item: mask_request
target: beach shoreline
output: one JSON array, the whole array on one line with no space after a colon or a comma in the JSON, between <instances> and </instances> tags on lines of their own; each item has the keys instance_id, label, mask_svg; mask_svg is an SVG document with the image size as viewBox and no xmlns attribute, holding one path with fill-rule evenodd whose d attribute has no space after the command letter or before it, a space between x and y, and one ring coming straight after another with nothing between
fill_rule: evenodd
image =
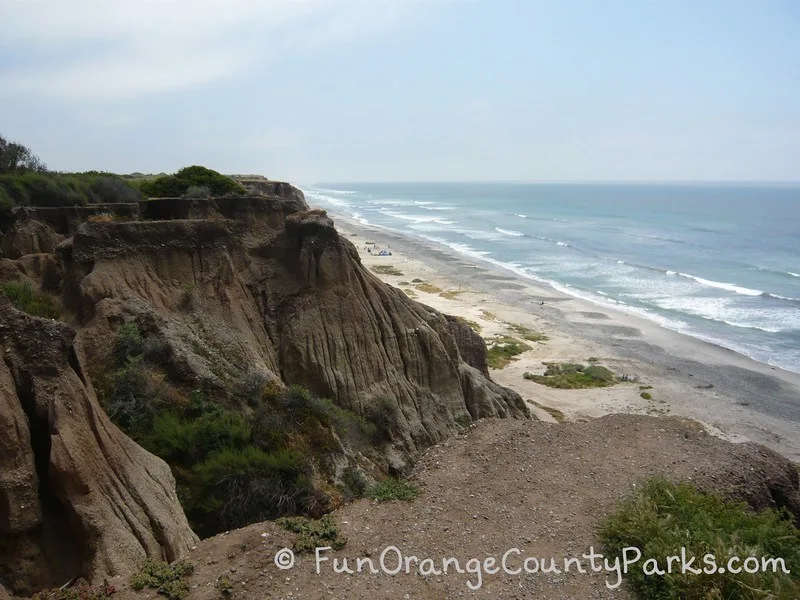
<instances>
[{"instance_id":1,"label":"beach shoreline","mask_svg":"<svg viewBox=\"0 0 800 600\"><path fill-rule=\"evenodd\" d=\"M702 424L710 433L734 442L752 441L763 444L800 463L800 374L761 363L723 347L664 327L656 322L561 292L549 285L526 278L485 261L464 256L443 245L386 228L366 224L336 211L328 211L339 232L356 246L363 263L385 282L407 291L414 299L445 313L461 317L479 325L483 338L515 334L509 325L520 325L548 336L547 342L525 342L533 347L501 370L490 370L492 379L522 394L536 417L546 421L579 421L614 413L662 415L694 420ZM575 390L553 389L522 378L525 371L541 373L547 361L586 363L591 356L620 375L635 377L638 381L602 388ZM382 256L366 251L370 247L390 250L392 256ZM652 399L642 398L640 387L646 387ZM384 273L375 273L373 268L383 265ZM391 275L392 267L403 275Z\"/></svg>"}]
</instances>

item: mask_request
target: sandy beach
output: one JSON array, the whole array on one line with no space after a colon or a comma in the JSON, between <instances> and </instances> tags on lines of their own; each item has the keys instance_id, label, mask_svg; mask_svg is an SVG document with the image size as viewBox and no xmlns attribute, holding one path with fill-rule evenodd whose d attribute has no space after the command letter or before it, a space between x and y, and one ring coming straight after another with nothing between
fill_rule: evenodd
<instances>
[{"instance_id":1,"label":"sandy beach","mask_svg":"<svg viewBox=\"0 0 800 600\"><path fill-rule=\"evenodd\" d=\"M800 462L800 374L772 367L710 343L666 329L649 320L568 295L485 262L458 255L449 248L382 228L366 225L340 214L330 213L339 231L357 246L362 260L376 275L421 302L448 314L459 316L478 325L481 335L488 340L500 335L516 335L512 327L520 325L547 336L546 342L525 342L532 347L502 369L490 369L492 379L519 392L538 419L551 422L580 421L614 413L648 414L690 419L701 423L710 433L734 442L756 441L775 450L796 462ZM523 372L543 373L547 361L588 363L589 357L618 374L637 379L606 388L570 390L553 389L523 378ZM390 250L392 256L377 256L378 249ZM652 399L641 397L644 386Z\"/></svg>"}]
</instances>

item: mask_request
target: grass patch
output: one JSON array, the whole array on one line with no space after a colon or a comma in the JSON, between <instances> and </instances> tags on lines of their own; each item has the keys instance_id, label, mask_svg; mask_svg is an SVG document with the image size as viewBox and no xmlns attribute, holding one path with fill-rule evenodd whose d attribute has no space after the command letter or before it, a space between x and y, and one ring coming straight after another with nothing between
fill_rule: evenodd
<instances>
[{"instance_id":1,"label":"grass patch","mask_svg":"<svg viewBox=\"0 0 800 600\"><path fill-rule=\"evenodd\" d=\"M187 596L190 590L189 585L184 578L195 570L190 563L181 562L170 565L165 562L148 559L141 570L131 577L131 587L137 591L147 588L156 590L158 594L164 596L169 600L179 600Z\"/></svg>"},{"instance_id":2,"label":"grass patch","mask_svg":"<svg viewBox=\"0 0 800 600\"><path fill-rule=\"evenodd\" d=\"M639 390L646 390L653 389L653 386L649 385L640 385L639 388Z\"/></svg>"},{"instance_id":3,"label":"grass patch","mask_svg":"<svg viewBox=\"0 0 800 600\"><path fill-rule=\"evenodd\" d=\"M592 356L587 359L587 361L592 363L599 362L600 360L599 358Z\"/></svg>"},{"instance_id":4,"label":"grass patch","mask_svg":"<svg viewBox=\"0 0 800 600\"><path fill-rule=\"evenodd\" d=\"M565 418L564 413L557 409L551 407L545 406L534 401L528 400L532 404L551 415L558 423L564 422Z\"/></svg>"},{"instance_id":5,"label":"grass patch","mask_svg":"<svg viewBox=\"0 0 800 600\"><path fill-rule=\"evenodd\" d=\"M528 372L524 373L523 378L554 388L563 389L580 389L613 386L617 381L614 373L605 367L594 365L587 367L581 364L571 363L543 363L548 367L543 375L536 375Z\"/></svg>"},{"instance_id":6,"label":"grass patch","mask_svg":"<svg viewBox=\"0 0 800 600\"><path fill-rule=\"evenodd\" d=\"M463 324L468 326L477 333L481 333L482 327L475 321L467 319L463 317L456 317L457 321Z\"/></svg>"},{"instance_id":7,"label":"grass patch","mask_svg":"<svg viewBox=\"0 0 800 600\"><path fill-rule=\"evenodd\" d=\"M294 551L300 553L312 553L318 547L329 546L336 550L342 549L347 544L347 539L342 535L336 523L327 515L319 520L312 520L302 517L286 517L278 520L277 524L287 530L297 534L293 546Z\"/></svg>"},{"instance_id":8,"label":"grass patch","mask_svg":"<svg viewBox=\"0 0 800 600\"><path fill-rule=\"evenodd\" d=\"M626 577L640 598L778 599L787 600L800 597L800 531L791 523L789 515L770 510L755 514L747 505L728 502L719 497L702 493L690 485L674 485L662 479L650 479L632 495L620 503L618 510L602 523L599 533L610 557L622 556L623 548L635 547L641 550L642 558ZM721 573L702 561L706 553L715 556L716 567L727 567L728 557L740 557L739 567L762 563L762 558L782 558L791 574L762 569L757 573ZM650 559L656 561L661 569L666 570L665 557L679 554L679 548L685 548L687 556L698 557L693 568L707 569L701 574L682 573L679 568L660 576L646 576L640 566Z\"/></svg>"},{"instance_id":9,"label":"grass patch","mask_svg":"<svg viewBox=\"0 0 800 600\"><path fill-rule=\"evenodd\" d=\"M426 293L437 294L441 293L443 290L435 285L423 282L421 283L415 283L414 287L418 290Z\"/></svg>"},{"instance_id":10,"label":"grass patch","mask_svg":"<svg viewBox=\"0 0 800 600\"><path fill-rule=\"evenodd\" d=\"M509 324L510 329L527 341L536 342L543 342L549 339L546 335L537 332L525 326L518 324Z\"/></svg>"},{"instance_id":11,"label":"grass patch","mask_svg":"<svg viewBox=\"0 0 800 600\"><path fill-rule=\"evenodd\" d=\"M56 319L60 316L60 312L52 296L34 289L29 282L6 282L0 284L0 288L18 310L37 317Z\"/></svg>"},{"instance_id":12,"label":"grass patch","mask_svg":"<svg viewBox=\"0 0 800 600\"><path fill-rule=\"evenodd\" d=\"M641 392L640 395L641 398L646 400L650 400L652 399L652 395L648 392Z\"/></svg>"},{"instance_id":13,"label":"grass patch","mask_svg":"<svg viewBox=\"0 0 800 600\"><path fill-rule=\"evenodd\" d=\"M439 293L440 297L451 300L456 298L460 294L466 293L466 290L446 290L448 291L443 291Z\"/></svg>"},{"instance_id":14,"label":"grass patch","mask_svg":"<svg viewBox=\"0 0 800 600\"><path fill-rule=\"evenodd\" d=\"M403 479L388 477L388 478L372 487L367 490L367 496L373 500L384 501L397 500L410 501L418 497L421 492L418 487Z\"/></svg>"},{"instance_id":15,"label":"grass patch","mask_svg":"<svg viewBox=\"0 0 800 600\"><path fill-rule=\"evenodd\" d=\"M399 276L403 276L404 273L392 265L372 265L371 270L376 273L382 275Z\"/></svg>"},{"instance_id":16,"label":"grass patch","mask_svg":"<svg viewBox=\"0 0 800 600\"><path fill-rule=\"evenodd\" d=\"M488 321L496 322L498 319L495 314L489 311L485 310L481 310L481 314L482 318Z\"/></svg>"},{"instance_id":17,"label":"grass patch","mask_svg":"<svg viewBox=\"0 0 800 600\"><path fill-rule=\"evenodd\" d=\"M487 355L487 363L489 367L496 369L501 369L514 360L516 356L526 351L531 350L530 346L511 337L505 336L500 336L492 341L492 345L488 348Z\"/></svg>"}]
</instances>

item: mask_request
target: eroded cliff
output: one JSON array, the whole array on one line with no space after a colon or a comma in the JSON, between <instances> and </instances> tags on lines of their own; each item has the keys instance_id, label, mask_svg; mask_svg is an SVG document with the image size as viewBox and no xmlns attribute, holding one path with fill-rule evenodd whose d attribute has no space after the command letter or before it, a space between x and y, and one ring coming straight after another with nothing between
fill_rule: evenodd
<instances>
[{"instance_id":1,"label":"eroded cliff","mask_svg":"<svg viewBox=\"0 0 800 600\"><path fill-rule=\"evenodd\" d=\"M146 557L172 560L186 552L196 541L177 500L174 480L167 465L132 442L111 423L99 405L72 341L76 331L63 323L24 315L0 294L0 340L3 359L0 363L0 551L0 578L17 593L30 592L43 587L63 584L74 577L129 573Z\"/></svg>"}]
</instances>

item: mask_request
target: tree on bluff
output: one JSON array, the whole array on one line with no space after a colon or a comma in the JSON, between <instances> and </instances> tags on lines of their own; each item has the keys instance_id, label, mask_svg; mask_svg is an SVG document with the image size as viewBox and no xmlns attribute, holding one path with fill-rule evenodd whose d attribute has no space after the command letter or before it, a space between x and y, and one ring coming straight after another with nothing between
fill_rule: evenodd
<instances>
[{"instance_id":1,"label":"tree on bluff","mask_svg":"<svg viewBox=\"0 0 800 600\"><path fill-rule=\"evenodd\" d=\"M14 174L29 171L37 171L41 172L46 171L46 166L28 147L16 142L10 142L0 135L0 174Z\"/></svg>"},{"instance_id":2,"label":"tree on bluff","mask_svg":"<svg viewBox=\"0 0 800 600\"><path fill-rule=\"evenodd\" d=\"M232 179L206 167L198 166L189 166L178 171L173 175L167 175L142 183L141 190L147 197L177 197L186 194L188 189L194 187L207 188L213 196L222 196L228 194L241 194L245 192L244 188Z\"/></svg>"}]
</instances>

